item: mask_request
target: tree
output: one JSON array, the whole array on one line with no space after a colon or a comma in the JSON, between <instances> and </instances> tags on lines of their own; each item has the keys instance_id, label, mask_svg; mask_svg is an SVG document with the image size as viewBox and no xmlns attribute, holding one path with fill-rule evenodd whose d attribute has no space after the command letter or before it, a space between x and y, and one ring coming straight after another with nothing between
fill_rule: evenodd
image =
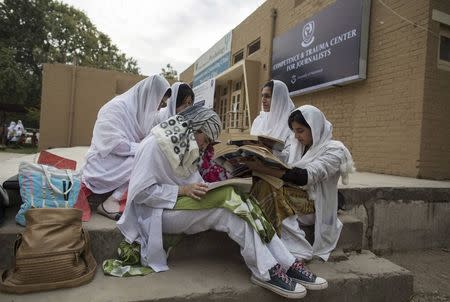
<instances>
[{"instance_id":1,"label":"tree","mask_svg":"<svg viewBox=\"0 0 450 302\"><path fill-rule=\"evenodd\" d=\"M160 75L164 77L168 80L177 80L178 78L178 74L176 70L175 71L169 62L166 66L166 68L161 68L161 72Z\"/></svg>"},{"instance_id":2,"label":"tree","mask_svg":"<svg viewBox=\"0 0 450 302\"><path fill-rule=\"evenodd\" d=\"M136 60L125 55L113 44L108 36L97 30L86 15L73 7L54 0L1 0L0 5L0 102L20 103L30 107L39 108L40 102L43 63L61 63L72 64L75 56L78 65L106 69L111 69L139 74ZM29 110L33 116L37 116L35 110Z\"/></svg>"}]
</instances>

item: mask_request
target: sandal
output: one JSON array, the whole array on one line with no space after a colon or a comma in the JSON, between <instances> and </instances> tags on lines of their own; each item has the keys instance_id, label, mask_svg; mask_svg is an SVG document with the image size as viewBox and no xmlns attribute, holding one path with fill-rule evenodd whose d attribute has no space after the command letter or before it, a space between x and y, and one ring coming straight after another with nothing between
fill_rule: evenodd
<instances>
[{"instance_id":1,"label":"sandal","mask_svg":"<svg viewBox=\"0 0 450 302\"><path fill-rule=\"evenodd\" d=\"M97 208L97 213L98 213L113 220L118 221L120 218L122 214L123 213L117 212L109 212L104 208L103 203L100 203L98 207Z\"/></svg>"}]
</instances>

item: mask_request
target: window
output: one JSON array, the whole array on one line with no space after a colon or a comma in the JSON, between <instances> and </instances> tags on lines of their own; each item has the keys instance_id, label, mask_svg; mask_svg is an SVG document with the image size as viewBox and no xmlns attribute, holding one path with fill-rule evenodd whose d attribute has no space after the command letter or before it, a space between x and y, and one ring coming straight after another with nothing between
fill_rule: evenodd
<instances>
[{"instance_id":1,"label":"window","mask_svg":"<svg viewBox=\"0 0 450 302\"><path fill-rule=\"evenodd\" d=\"M236 82L234 86L234 90L232 91L236 91L241 90L241 81L237 81L239 82Z\"/></svg>"},{"instance_id":2,"label":"window","mask_svg":"<svg viewBox=\"0 0 450 302\"><path fill-rule=\"evenodd\" d=\"M437 65L439 69L450 71L450 27L443 24L441 24L440 27L439 37L438 56L438 60Z\"/></svg>"},{"instance_id":3,"label":"window","mask_svg":"<svg viewBox=\"0 0 450 302\"><path fill-rule=\"evenodd\" d=\"M243 49L234 54L233 64L235 64L243 59L243 55L244 55Z\"/></svg>"},{"instance_id":4,"label":"window","mask_svg":"<svg viewBox=\"0 0 450 302\"><path fill-rule=\"evenodd\" d=\"M260 38L257 39L257 40L253 42L248 45L248 55L251 55L252 54L260 49Z\"/></svg>"}]
</instances>

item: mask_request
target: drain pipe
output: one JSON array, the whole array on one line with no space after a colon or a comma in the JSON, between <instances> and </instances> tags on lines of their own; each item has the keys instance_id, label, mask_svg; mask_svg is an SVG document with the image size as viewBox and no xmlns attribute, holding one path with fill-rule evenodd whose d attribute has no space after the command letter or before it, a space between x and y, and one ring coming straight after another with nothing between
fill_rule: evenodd
<instances>
[{"instance_id":1,"label":"drain pipe","mask_svg":"<svg viewBox=\"0 0 450 302\"><path fill-rule=\"evenodd\" d=\"M274 8L272 8L271 11L271 25L270 34L269 53L268 73L268 79L269 81L272 77L272 57L273 45L273 41L275 33L275 29L277 14L277 10Z\"/></svg>"}]
</instances>

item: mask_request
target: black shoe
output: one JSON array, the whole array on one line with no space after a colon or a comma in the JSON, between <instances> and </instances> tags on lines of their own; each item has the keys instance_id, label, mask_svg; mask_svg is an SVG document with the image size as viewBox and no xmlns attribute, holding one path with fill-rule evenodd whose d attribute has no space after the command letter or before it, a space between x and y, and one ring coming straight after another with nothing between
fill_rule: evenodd
<instances>
[{"instance_id":1,"label":"black shoe","mask_svg":"<svg viewBox=\"0 0 450 302\"><path fill-rule=\"evenodd\" d=\"M318 290L325 289L329 286L326 280L313 274L312 272L308 270L303 261L297 259L291 266L287 272L287 275L295 281L301 284L306 288L310 290Z\"/></svg>"},{"instance_id":2,"label":"black shoe","mask_svg":"<svg viewBox=\"0 0 450 302\"><path fill-rule=\"evenodd\" d=\"M306 295L306 288L294 281L288 276L286 274L279 264L278 264L269 270L270 280L266 281L260 279L253 276L251 277L251 281L256 284L282 296L288 298L293 298L297 299L302 298Z\"/></svg>"}]
</instances>

